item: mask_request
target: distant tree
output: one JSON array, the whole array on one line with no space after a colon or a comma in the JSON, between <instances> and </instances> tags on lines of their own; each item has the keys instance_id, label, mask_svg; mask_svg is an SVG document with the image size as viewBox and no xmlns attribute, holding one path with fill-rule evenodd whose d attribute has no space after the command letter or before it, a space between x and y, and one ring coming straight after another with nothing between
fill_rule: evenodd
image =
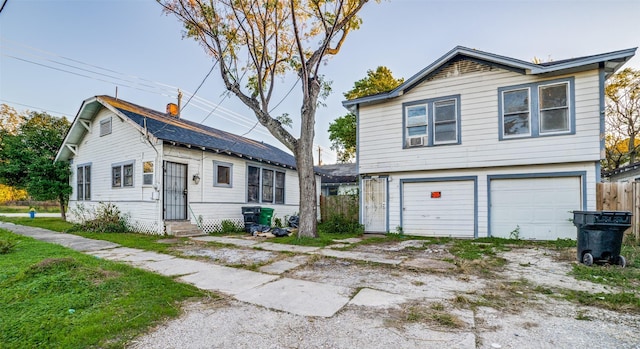
<instances>
[{"instance_id":1,"label":"distant tree","mask_svg":"<svg viewBox=\"0 0 640 349\"><path fill-rule=\"evenodd\" d=\"M23 200L27 198L27 193L25 190L19 189L2 184L0 184L0 205L8 201L12 201Z\"/></svg>"},{"instance_id":2,"label":"distant tree","mask_svg":"<svg viewBox=\"0 0 640 349\"><path fill-rule=\"evenodd\" d=\"M329 138L332 143L331 149L338 152L338 162L349 162L355 157L356 145L356 134L357 130L356 117L353 113L349 113L334 120L329 126ZM353 88L343 95L349 100L377 94L390 91L404 82L403 78L394 78L391 71L386 67L380 66L374 71L368 69L366 77L355 82Z\"/></svg>"},{"instance_id":3,"label":"distant tree","mask_svg":"<svg viewBox=\"0 0 640 349\"><path fill-rule=\"evenodd\" d=\"M71 191L69 184L69 167L67 163L59 162L54 163L55 156L69 127L69 122L63 118L58 118L45 113L31 112L14 134L6 134L3 139L3 146L0 150L0 183L21 189L26 189L31 197L37 200L57 200L60 206L62 218L66 218L66 204Z\"/></svg>"},{"instance_id":4,"label":"distant tree","mask_svg":"<svg viewBox=\"0 0 640 349\"><path fill-rule=\"evenodd\" d=\"M606 104L606 118L607 134L605 139L606 149L606 159L603 164L604 169L613 169L621 166L627 163L635 163L640 149L640 70L635 70L631 68L626 68L613 76L609 81L605 88Z\"/></svg>"},{"instance_id":5,"label":"distant tree","mask_svg":"<svg viewBox=\"0 0 640 349\"><path fill-rule=\"evenodd\" d=\"M313 166L313 142L316 110L320 100L330 92L330 85L320 72L328 57L338 54L349 33L359 28L362 21L357 15L368 0L246 0L242 1L228 0L207 1L203 0L157 0L169 14L174 14L184 24L186 36L194 39L215 59L222 81L227 89L253 111L257 119L277 139L294 153L299 180L300 210L299 237L317 237L317 201L315 176ZM287 128L286 118L280 118L270 114L273 107L270 102L289 92L277 94L278 84L288 72L297 75L301 92L299 137L294 136ZM281 85L285 91L289 88Z\"/></svg>"}]
</instances>

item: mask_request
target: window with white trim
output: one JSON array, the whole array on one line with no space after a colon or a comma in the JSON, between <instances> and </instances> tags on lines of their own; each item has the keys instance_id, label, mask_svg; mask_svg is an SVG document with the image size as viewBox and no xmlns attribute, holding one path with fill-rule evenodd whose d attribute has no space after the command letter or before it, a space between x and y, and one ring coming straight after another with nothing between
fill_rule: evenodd
<instances>
[{"instance_id":1,"label":"window with white trim","mask_svg":"<svg viewBox=\"0 0 640 349\"><path fill-rule=\"evenodd\" d=\"M134 162L128 162L124 163L112 165L112 188L129 187L133 187L134 183Z\"/></svg>"},{"instance_id":2,"label":"window with white trim","mask_svg":"<svg viewBox=\"0 0 640 349\"><path fill-rule=\"evenodd\" d=\"M77 166L77 182L76 180L77 190L76 197L78 201L87 201L91 200L91 188L90 184L91 180L91 166L92 165L88 164Z\"/></svg>"},{"instance_id":3,"label":"window with white trim","mask_svg":"<svg viewBox=\"0 0 640 349\"><path fill-rule=\"evenodd\" d=\"M285 198L285 172L275 170L271 168L265 168L254 166L248 166L247 175L247 202L254 203L262 202L263 203L267 203L284 204Z\"/></svg>"},{"instance_id":4,"label":"window with white trim","mask_svg":"<svg viewBox=\"0 0 640 349\"><path fill-rule=\"evenodd\" d=\"M569 78L515 86L499 88L498 92L500 119L500 140L507 139L571 134L575 133L575 113L573 103L574 97L574 78Z\"/></svg>"},{"instance_id":5,"label":"window with white trim","mask_svg":"<svg viewBox=\"0 0 640 349\"><path fill-rule=\"evenodd\" d=\"M100 121L100 136L104 136L112 133L112 118L110 117Z\"/></svg>"},{"instance_id":6,"label":"window with white trim","mask_svg":"<svg viewBox=\"0 0 640 349\"><path fill-rule=\"evenodd\" d=\"M455 95L431 99L404 103L403 107L405 132L404 137L404 148L426 146L434 146L448 144L461 144L460 131L460 95Z\"/></svg>"},{"instance_id":7,"label":"window with white trim","mask_svg":"<svg viewBox=\"0 0 640 349\"><path fill-rule=\"evenodd\" d=\"M232 182L233 164L224 162L213 161L214 173L214 181L213 185L219 187L227 187L232 188Z\"/></svg>"},{"instance_id":8,"label":"window with white trim","mask_svg":"<svg viewBox=\"0 0 640 349\"><path fill-rule=\"evenodd\" d=\"M154 183L154 161L145 161L142 166L143 170L143 185L153 185Z\"/></svg>"}]
</instances>

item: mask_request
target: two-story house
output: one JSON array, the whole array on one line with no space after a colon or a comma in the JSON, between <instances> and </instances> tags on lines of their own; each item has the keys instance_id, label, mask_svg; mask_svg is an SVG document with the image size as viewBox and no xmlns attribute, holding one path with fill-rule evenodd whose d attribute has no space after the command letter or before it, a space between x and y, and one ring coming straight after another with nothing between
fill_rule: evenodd
<instances>
[{"instance_id":1,"label":"two-story house","mask_svg":"<svg viewBox=\"0 0 640 349\"><path fill-rule=\"evenodd\" d=\"M361 220L367 232L402 231L410 235L468 237L515 237L527 239L575 238L576 230L571 221L573 210L595 210L595 183L600 181L600 160L604 153L604 82L635 54L636 48L595 55L537 64L464 47L456 47L390 92L342 102L344 106L357 114L357 165L361 188Z\"/></svg>"}]
</instances>

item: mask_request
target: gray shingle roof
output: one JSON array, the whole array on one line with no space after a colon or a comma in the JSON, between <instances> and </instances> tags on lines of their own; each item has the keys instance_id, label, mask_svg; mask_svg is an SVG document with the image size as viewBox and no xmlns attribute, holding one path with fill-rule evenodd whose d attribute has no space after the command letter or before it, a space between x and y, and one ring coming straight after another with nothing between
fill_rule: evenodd
<instances>
[{"instance_id":1,"label":"gray shingle roof","mask_svg":"<svg viewBox=\"0 0 640 349\"><path fill-rule=\"evenodd\" d=\"M254 160L266 162L285 167L296 168L296 162L294 157L286 152L269 144L244 137L183 119L178 118L128 102L104 96L99 97L104 100L142 128L146 127L153 136L164 141L190 147L197 147L216 152L239 156Z\"/></svg>"}]
</instances>

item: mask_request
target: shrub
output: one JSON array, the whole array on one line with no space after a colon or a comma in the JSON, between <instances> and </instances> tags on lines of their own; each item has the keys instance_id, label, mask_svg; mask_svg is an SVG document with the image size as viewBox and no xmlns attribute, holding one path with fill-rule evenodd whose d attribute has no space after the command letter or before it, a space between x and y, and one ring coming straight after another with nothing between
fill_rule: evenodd
<instances>
[{"instance_id":1,"label":"shrub","mask_svg":"<svg viewBox=\"0 0 640 349\"><path fill-rule=\"evenodd\" d=\"M104 203L100 202L96 209L93 212L82 207L77 208L78 212L74 212L75 216L81 218L81 222L70 229L70 231L87 231L107 233L129 232L128 216L121 213L119 209L115 204L109 203Z\"/></svg>"},{"instance_id":2,"label":"shrub","mask_svg":"<svg viewBox=\"0 0 640 349\"><path fill-rule=\"evenodd\" d=\"M345 215L334 214L325 221L321 223L318 227L322 232L332 234L349 234L358 235L364 233L364 226L353 220Z\"/></svg>"},{"instance_id":3,"label":"shrub","mask_svg":"<svg viewBox=\"0 0 640 349\"><path fill-rule=\"evenodd\" d=\"M234 233L243 232L244 230L231 220L223 220L221 223L221 233Z\"/></svg>"},{"instance_id":4,"label":"shrub","mask_svg":"<svg viewBox=\"0 0 640 349\"><path fill-rule=\"evenodd\" d=\"M16 242L11 240L7 240L3 239L4 240L0 240L0 254L7 254L11 252L15 247L17 243Z\"/></svg>"}]
</instances>

